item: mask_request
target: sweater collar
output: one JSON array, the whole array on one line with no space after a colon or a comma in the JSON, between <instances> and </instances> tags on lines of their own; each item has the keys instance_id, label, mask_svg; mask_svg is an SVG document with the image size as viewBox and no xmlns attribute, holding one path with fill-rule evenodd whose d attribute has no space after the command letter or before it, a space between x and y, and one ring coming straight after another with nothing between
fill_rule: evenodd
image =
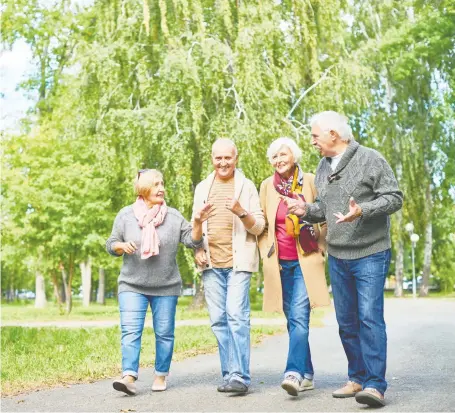
<instances>
[{"instance_id":1,"label":"sweater collar","mask_svg":"<svg viewBox=\"0 0 455 413\"><path fill-rule=\"evenodd\" d=\"M334 172L335 173L343 169L349 162L352 159L356 152L359 146L360 146L358 142L352 140L347 147L345 151ZM326 157L325 159L328 165L329 164L330 166L330 158Z\"/></svg>"}]
</instances>

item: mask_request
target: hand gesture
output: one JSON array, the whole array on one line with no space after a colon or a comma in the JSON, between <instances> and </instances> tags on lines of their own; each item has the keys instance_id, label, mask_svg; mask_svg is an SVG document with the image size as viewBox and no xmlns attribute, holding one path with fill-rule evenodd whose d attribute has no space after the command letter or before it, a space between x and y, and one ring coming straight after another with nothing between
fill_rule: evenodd
<instances>
[{"instance_id":1,"label":"hand gesture","mask_svg":"<svg viewBox=\"0 0 455 413\"><path fill-rule=\"evenodd\" d=\"M335 223L351 222L358 218L362 215L362 210L360 206L355 202L354 198L351 197L349 203L349 212L345 215L339 212L334 214L338 219Z\"/></svg>"},{"instance_id":2,"label":"hand gesture","mask_svg":"<svg viewBox=\"0 0 455 413\"><path fill-rule=\"evenodd\" d=\"M200 223L207 221L206 220L214 215L215 209L212 204L207 203L200 211L196 212L196 213L194 217L194 221L196 221Z\"/></svg>"},{"instance_id":3,"label":"hand gesture","mask_svg":"<svg viewBox=\"0 0 455 413\"><path fill-rule=\"evenodd\" d=\"M294 194L292 194L292 198L286 197L281 197L288 208L288 214L292 214L301 217L306 215L307 207L307 203L301 199L298 195Z\"/></svg>"},{"instance_id":4,"label":"hand gesture","mask_svg":"<svg viewBox=\"0 0 455 413\"><path fill-rule=\"evenodd\" d=\"M246 212L241 205L238 200L239 199L233 198L228 198L230 197L226 198L226 208L231 211L234 215L239 216L245 213Z\"/></svg>"},{"instance_id":5,"label":"hand gesture","mask_svg":"<svg viewBox=\"0 0 455 413\"><path fill-rule=\"evenodd\" d=\"M205 267L208 261L207 260L206 254L204 250L204 249L201 248L197 250L195 254L195 260L197 265L201 267Z\"/></svg>"},{"instance_id":6,"label":"hand gesture","mask_svg":"<svg viewBox=\"0 0 455 413\"><path fill-rule=\"evenodd\" d=\"M133 241L129 241L121 243L121 248L123 252L129 255L130 255L134 254L137 249L138 249L136 245Z\"/></svg>"}]
</instances>

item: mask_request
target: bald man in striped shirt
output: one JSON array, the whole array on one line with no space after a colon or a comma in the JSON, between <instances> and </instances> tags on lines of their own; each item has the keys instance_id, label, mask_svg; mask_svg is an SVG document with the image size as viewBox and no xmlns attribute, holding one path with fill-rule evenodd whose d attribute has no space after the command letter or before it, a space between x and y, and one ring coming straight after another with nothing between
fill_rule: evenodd
<instances>
[{"instance_id":1,"label":"bald man in striped shirt","mask_svg":"<svg viewBox=\"0 0 455 413\"><path fill-rule=\"evenodd\" d=\"M250 310L249 289L252 272L258 271L259 259L256 237L261 234L265 226L265 220L260 205L258 192L252 181L248 180L240 170L236 169L238 154L235 143L228 139L219 139L212 145L212 163L215 170L196 187L194 199L193 212L207 203L212 205L212 215L203 225L204 247L196 252L196 261L202 274L207 304L209 312L212 330L217 339L220 358L223 383L216 389L220 392L237 393L246 393L251 381L249 369L250 353Z\"/></svg>"}]
</instances>

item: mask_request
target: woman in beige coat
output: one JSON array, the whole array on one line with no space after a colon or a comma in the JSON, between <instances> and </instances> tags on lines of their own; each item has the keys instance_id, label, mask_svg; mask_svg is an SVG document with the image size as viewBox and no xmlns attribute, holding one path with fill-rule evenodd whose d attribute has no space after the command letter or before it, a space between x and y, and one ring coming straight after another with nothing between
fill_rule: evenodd
<instances>
[{"instance_id":1,"label":"woman in beige coat","mask_svg":"<svg viewBox=\"0 0 455 413\"><path fill-rule=\"evenodd\" d=\"M263 181L260 190L260 199L267 223L266 229L259 238L260 253L263 260L264 284L264 311L283 311L286 317L289 336L289 351L282 386L290 395L297 396L301 391L314 389L313 376L313 369L308 339L311 307L331 305L325 278L324 258L326 225L310 225L294 215L289 215L283 198L299 196L311 204L317 195L314 185L314 175L303 172L298 163L301 157L301 151L291 138L278 138L270 146L266 154L275 170L274 175Z\"/></svg>"}]
</instances>

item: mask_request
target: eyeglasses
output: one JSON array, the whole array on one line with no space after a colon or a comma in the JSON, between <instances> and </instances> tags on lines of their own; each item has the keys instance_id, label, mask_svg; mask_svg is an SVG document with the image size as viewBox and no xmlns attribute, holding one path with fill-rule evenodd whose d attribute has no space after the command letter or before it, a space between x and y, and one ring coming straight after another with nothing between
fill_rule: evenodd
<instances>
[{"instance_id":1,"label":"eyeglasses","mask_svg":"<svg viewBox=\"0 0 455 413\"><path fill-rule=\"evenodd\" d=\"M138 171L137 178L138 180L139 178L141 173L144 173L150 170L151 169L141 169Z\"/></svg>"}]
</instances>

